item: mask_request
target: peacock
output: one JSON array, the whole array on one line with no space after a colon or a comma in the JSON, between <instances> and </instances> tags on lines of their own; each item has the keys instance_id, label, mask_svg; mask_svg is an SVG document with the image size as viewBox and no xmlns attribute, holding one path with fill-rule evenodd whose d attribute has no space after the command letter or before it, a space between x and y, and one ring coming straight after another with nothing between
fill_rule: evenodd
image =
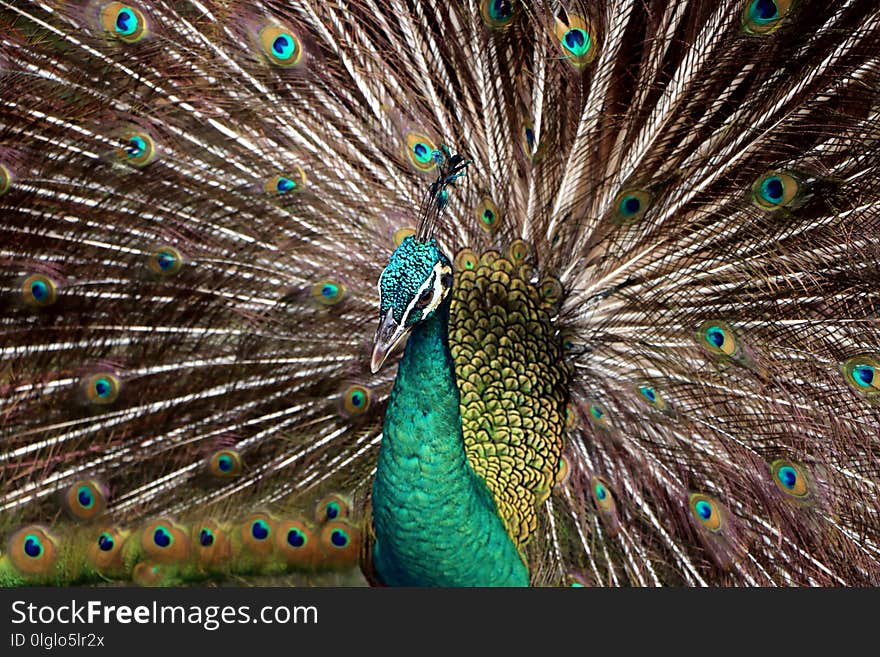
<instances>
[{"instance_id":1,"label":"peacock","mask_svg":"<svg viewBox=\"0 0 880 657\"><path fill-rule=\"evenodd\" d=\"M459 0L0 0L0 585L136 584L165 586L217 584L440 586L880 586L880 9L873 0Z\"/></svg>"}]
</instances>

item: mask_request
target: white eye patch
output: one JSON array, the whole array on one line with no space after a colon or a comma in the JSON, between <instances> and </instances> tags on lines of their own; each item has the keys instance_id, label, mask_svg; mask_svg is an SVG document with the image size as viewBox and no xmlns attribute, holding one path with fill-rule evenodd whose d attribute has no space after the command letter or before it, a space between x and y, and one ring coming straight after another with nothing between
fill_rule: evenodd
<instances>
[{"instance_id":1,"label":"white eye patch","mask_svg":"<svg viewBox=\"0 0 880 657\"><path fill-rule=\"evenodd\" d=\"M441 262L438 262L434 265L432 273L419 288L407 307L402 320L402 325L406 325L409 317L422 295L427 290L432 290L432 294L431 299L427 305L421 309L423 317L431 313L439 306L443 299L444 291L441 281L442 276L451 272L451 268L445 265Z\"/></svg>"}]
</instances>

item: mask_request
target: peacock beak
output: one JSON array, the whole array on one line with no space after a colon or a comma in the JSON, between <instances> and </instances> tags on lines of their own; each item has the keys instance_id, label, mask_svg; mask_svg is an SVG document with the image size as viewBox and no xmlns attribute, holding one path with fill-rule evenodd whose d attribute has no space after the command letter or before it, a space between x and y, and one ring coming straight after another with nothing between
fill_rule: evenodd
<instances>
[{"instance_id":1,"label":"peacock beak","mask_svg":"<svg viewBox=\"0 0 880 657\"><path fill-rule=\"evenodd\" d=\"M388 356L402 339L409 332L407 328L398 324L394 319L393 315L393 311L390 307L381 321L375 335L371 361L371 370L373 374L377 373Z\"/></svg>"}]
</instances>

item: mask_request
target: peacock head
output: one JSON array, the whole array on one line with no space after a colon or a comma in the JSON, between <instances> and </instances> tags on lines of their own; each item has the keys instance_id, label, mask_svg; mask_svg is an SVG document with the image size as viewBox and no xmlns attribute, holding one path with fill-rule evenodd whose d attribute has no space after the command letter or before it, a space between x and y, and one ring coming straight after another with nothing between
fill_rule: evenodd
<instances>
[{"instance_id":1,"label":"peacock head","mask_svg":"<svg viewBox=\"0 0 880 657\"><path fill-rule=\"evenodd\" d=\"M375 336L371 364L372 373L376 373L391 352L409 333L415 325L433 316L450 292L453 282L453 272L450 259L442 252L434 239L422 242L408 235L393 253L379 280L380 304L380 323Z\"/></svg>"}]
</instances>

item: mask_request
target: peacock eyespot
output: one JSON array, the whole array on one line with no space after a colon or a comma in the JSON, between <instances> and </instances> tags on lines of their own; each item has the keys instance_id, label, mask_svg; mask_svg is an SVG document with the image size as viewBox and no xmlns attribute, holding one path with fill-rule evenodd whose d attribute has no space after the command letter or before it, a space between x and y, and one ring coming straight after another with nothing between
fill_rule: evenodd
<instances>
[{"instance_id":1,"label":"peacock eyespot","mask_svg":"<svg viewBox=\"0 0 880 657\"><path fill-rule=\"evenodd\" d=\"M112 374L108 373L101 373L90 376L86 379L85 384L86 396L91 403L99 405L105 405L113 403L118 397L120 389L120 383L118 378Z\"/></svg>"},{"instance_id":2,"label":"peacock eyespot","mask_svg":"<svg viewBox=\"0 0 880 657\"><path fill-rule=\"evenodd\" d=\"M689 496L689 506L693 516L701 526L714 533L720 531L723 526L723 519L721 509L717 502L707 495L695 493Z\"/></svg>"},{"instance_id":3,"label":"peacock eyespot","mask_svg":"<svg viewBox=\"0 0 880 657\"><path fill-rule=\"evenodd\" d=\"M347 290L346 286L340 281L335 279L328 278L320 280L312 286L310 294L313 300L322 306L332 306L338 304L345 297Z\"/></svg>"},{"instance_id":4,"label":"peacock eyespot","mask_svg":"<svg viewBox=\"0 0 880 657\"><path fill-rule=\"evenodd\" d=\"M742 23L744 31L754 35L767 35L778 29L794 4L794 0L746 0L743 12Z\"/></svg>"},{"instance_id":5,"label":"peacock eyespot","mask_svg":"<svg viewBox=\"0 0 880 657\"><path fill-rule=\"evenodd\" d=\"M809 481L806 473L801 466L787 460L779 459L770 464L770 469L775 483L784 493L793 497L801 499L808 497L810 493Z\"/></svg>"},{"instance_id":6,"label":"peacock eyespot","mask_svg":"<svg viewBox=\"0 0 880 657\"><path fill-rule=\"evenodd\" d=\"M286 538L287 544L295 548L302 548L307 542L307 537L302 531L296 528L292 528L288 530Z\"/></svg>"},{"instance_id":7,"label":"peacock eyespot","mask_svg":"<svg viewBox=\"0 0 880 657\"><path fill-rule=\"evenodd\" d=\"M21 292L23 300L27 305L38 308L45 307L53 304L57 299L57 290L55 284L50 278L39 274L35 274L27 277L22 285Z\"/></svg>"},{"instance_id":8,"label":"peacock eyespot","mask_svg":"<svg viewBox=\"0 0 880 657\"><path fill-rule=\"evenodd\" d=\"M569 459L564 455L559 458L555 480L555 484L559 485L567 481L571 472L571 465Z\"/></svg>"},{"instance_id":9,"label":"peacock eyespot","mask_svg":"<svg viewBox=\"0 0 880 657\"><path fill-rule=\"evenodd\" d=\"M412 165L418 170L423 172L432 171L437 165L434 154L437 149L432 141L427 137L421 133L410 131L405 134L405 148L407 156Z\"/></svg>"},{"instance_id":10,"label":"peacock eyespot","mask_svg":"<svg viewBox=\"0 0 880 657\"><path fill-rule=\"evenodd\" d=\"M168 246L164 246L152 252L148 260L148 266L152 272L164 277L173 275L178 273L182 267L183 259L179 251L172 247Z\"/></svg>"},{"instance_id":11,"label":"peacock eyespot","mask_svg":"<svg viewBox=\"0 0 880 657\"><path fill-rule=\"evenodd\" d=\"M511 22L514 17L514 0L483 0L480 7L482 19L487 26L497 29L505 27Z\"/></svg>"},{"instance_id":12,"label":"peacock eyespot","mask_svg":"<svg viewBox=\"0 0 880 657\"><path fill-rule=\"evenodd\" d=\"M738 350L738 343L731 328L726 323L715 321L705 321L699 328L697 334L702 346L710 353L714 355L729 356L733 356L737 354Z\"/></svg>"},{"instance_id":13,"label":"peacock eyespot","mask_svg":"<svg viewBox=\"0 0 880 657\"><path fill-rule=\"evenodd\" d=\"M606 517L614 515L616 511L616 503L607 483L602 477L594 476L591 479L591 490L593 501L597 509Z\"/></svg>"},{"instance_id":14,"label":"peacock eyespot","mask_svg":"<svg viewBox=\"0 0 880 657\"><path fill-rule=\"evenodd\" d=\"M655 403L657 400L657 394L655 389L651 387L647 386L643 386L639 388L639 391L646 400L651 403Z\"/></svg>"},{"instance_id":15,"label":"peacock eyespot","mask_svg":"<svg viewBox=\"0 0 880 657\"><path fill-rule=\"evenodd\" d=\"M523 125L522 132L522 140L521 145L526 156L531 159L536 155L537 145L537 141L536 136L532 122L530 120L526 120Z\"/></svg>"},{"instance_id":16,"label":"peacock eyespot","mask_svg":"<svg viewBox=\"0 0 880 657\"><path fill-rule=\"evenodd\" d=\"M331 502L326 505L326 519L331 520L336 519L340 514L341 509L337 502Z\"/></svg>"},{"instance_id":17,"label":"peacock eyespot","mask_svg":"<svg viewBox=\"0 0 880 657\"><path fill-rule=\"evenodd\" d=\"M263 520L255 520L251 525L251 536L258 541L266 540L270 534L270 526Z\"/></svg>"},{"instance_id":18,"label":"peacock eyespot","mask_svg":"<svg viewBox=\"0 0 880 657\"><path fill-rule=\"evenodd\" d=\"M215 534L208 528L202 528L199 533L198 537L199 543L202 547L210 547L214 545L215 541Z\"/></svg>"},{"instance_id":19,"label":"peacock eyespot","mask_svg":"<svg viewBox=\"0 0 880 657\"><path fill-rule=\"evenodd\" d=\"M43 576L49 573L55 564L57 553L56 542L41 526L31 525L18 530L10 539L8 545L8 551L6 555L15 569L21 573L30 576Z\"/></svg>"},{"instance_id":20,"label":"peacock eyespot","mask_svg":"<svg viewBox=\"0 0 880 657\"><path fill-rule=\"evenodd\" d=\"M479 259L474 251L470 249L463 249L455 255L454 264L455 268L459 270L472 270L476 269L479 263Z\"/></svg>"},{"instance_id":21,"label":"peacock eyespot","mask_svg":"<svg viewBox=\"0 0 880 657\"><path fill-rule=\"evenodd\" d=\"M114 38L129 44L141 41L148 32L146 18L142 11L136 7L118 2L111 2L102 8L100 14L100 21L103 29Z\"/></svg>"},{"instance_id":22,"label":"peacock eyespot","mask_svg":"<svg viewBox=\"0 0 880 657\"><path fill-rule=\"evenodd\" d=\"M595 40L595 33L590 23L583 17L570 13L566 15L556 17L554 30L566 61L576 68L580 68L590 63L595 59L597 52Z\"/></svg>"},{"instance_id":23,"label":"peacock eyespot","mask_svg":"<svg viewBox=\"0 0 880 657\"><path fill-rule=\"evenodd\" d=\"M172 545L174 541L172 534L166 527L160 525L155 528L153 532L153 542L157 547L165 549Z\"/></svg>"},{"instance_id":24,"label":"peacock eyespot","mask_svg":"<svg viewBox=\"0 0 880 657\"><path fill-rule=\"evenodd\" d=\"M101 485L95 481L86 480L76 482L66 489L62 502L69 515L76 520L83 521L90 520L100 515L106 507L106 495Z\"/></svg>"},{"instance_id":25,"label":"peacock eyespot","mask_svg":"<svg viewBox=\"0 0 880 657\"><path fill-rule=\"evenodd\" d=\"M155 143L151 136L143 132L136 132L123 135L122 139L123 145L117 152L120 160L138 168L146 166L154 160L156 153L156 148Z\"/></svg>"},{"instance_id":26,"label":"peacock eyespot","mask_svg":"<svg viewBox=\"0 0 880 657\"><path fill-rule=\"evenodd\" d=\"M499 209L495 203L489 198L484 198L475 209L475 215L479 225L482 230L490 234L496 231L501 223L501 214Z\"/></svg>"},{"instance_id":27,"label":"peacock eyespot","mask_svg":"<svg viewBox=\"0 0 880 657\"><path fill-rule=\"evenodd\" d=\"M304 190L306 186L307 182L304 170L297 165L292 165L286 172L281 174L272 176L263 183L263 188L269 195L276 196L294 195Z\"/></svg>"},{"instance_id":28,"label":"peacock eyespot","mask_svg":"<svg viewBox=\"0 0 880 657\"><path fill-rule=\"evenodd\" d=\"M350 539L348 533L341 529L334 529L331 533L330 537L330 541L333 546L337 548L343 548L349 545Z\"/></svg>"},{"instance_id":29,"label":"peacock eyespot","mask_svg":"<svg viewBox=\"0 0 880 657\"><path fill-rule=\"evenodd\" d=\"M271 25L261 29L259 33L259 40L262 51L270 63L285 68L297 66L302 60L303 52L301 41L289 30L281 26Z\"/></svg>"},{"instance_id":30,"label":"peacock eyespot","mask_svg":"<svg viewBox=\"0 0 880 657\"><path fill-rule=\"evenodd\" d=\"M238 476L241 472L242 468L242 462L240 454L236 451L231 449L226 449L215 452L211 457L209 463L209 469L214 476L222 478L230 478Z\"/></svg>"},{"instance_id":31,"label":"peacock eyespot","mask_svg":"<svg viewBox=\"0 0 880 657\"><path fill-rule=\"evenodd\" d=\"M354 384L349 386L343 391L341 400L342 404L341 410L343 414L349 417L360 415L366 412L369 408L371 400L371 393L369 389L359 384Z\"/></svg>"},{"instance_id":32,"label":"peacock eyespot","mask_svg":"<svg viewBox=\"0 0 880 657\"><path fill-rule=\"evenodd\" d=\"M613 215L612 220L618 224L629 224L634 223L641 219L647 211L649 205L651 200L651 196L647 191L640 189L628 189L619 193L615 199L613 205Z\"/></svg>"},{"instance_id":33,"label":"peacock eyespot","mask_svg":"<svg viewBox=\"0 0 880 657\"><path fill-rule=\"evenodd\" d=\"M547 276L539 282L539 292L544 302L548 304L555 304L561 301L564 291L561 282L556 278Z\"/></svg>"},{"instance_id":34,"label":"peacock eyespot","mask_svg":"<svg viewBox=\"0 0 880 657\"><path fill-rule=\"evenodd\" d=\"M115 546L115 542L112 534L108 532L102 532L99 536L97 541L98 549L104 552L109 552L113 550Z\"/></svg>"},{"instance_id":35,"label":"peacock eyespot","mask_svg":"<svg viewBox=\"0 0 880 657\"><path fill-rule=\"evenodd\" d=\"M507 251L507 255L512 264L516 265L520 265L524 263L529 259L533 252L532 245L524 240L519 239L513 241Z\"/></svg>"},{"instance_id":36,"label":"peacock eyespot","mask_svg":"<svg viewBox=\"0 0 880 657\"><path fill-rule=\"evenodd\" d=\"M602 405L596 402L594 402L589 404L588 409L588 417L593 426L600 428L604 428L608 426L609 421L608 420L607 409Z\"/></svg>"},{"instance_id":37,"label":"peacock eyespot","mask_svg":"<svg viewBox=\"0 0 880 657\"><path fill-rule=\"evenodd\" d=\"M841 369L847 382L851 388L861 395L871 399L880 398L880 376L878 376L878 368L880 368L880 357L873 354L862 354L847 360L841 365Z\"/></svg>"},{"instance_id":38,"label":"peacock eyespot","mask_svg":"<svg viewBox=\"0 0 880 657\"><path fill-rule=\"evenodd\" d=\"M752 198L754 203L763 210L771 211L783 207L789 207L798 199L801 187L799 180L793 174L783 171L772 171L757 179L752 187Z\"/></svg>"}]
</instances>

